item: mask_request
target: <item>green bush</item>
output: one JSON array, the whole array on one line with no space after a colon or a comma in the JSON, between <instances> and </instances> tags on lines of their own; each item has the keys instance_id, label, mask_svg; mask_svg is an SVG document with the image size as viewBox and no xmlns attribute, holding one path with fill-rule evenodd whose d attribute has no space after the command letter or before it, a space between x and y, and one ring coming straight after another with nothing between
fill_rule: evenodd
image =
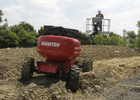
<instances>
[{"instance_id":1,"label":"green bush","mask_svg":"<svg viewBox=\"0 0 140 100\"><path fill-rule=\"evenodd\" d=\"M37 41L38 35L34 29L35 28L28 23L24 22L20 22L18 25L14 25L10 27L11 30L16 33L19 38L18 43L20 44L17 46L33 46L37 45Z\"/></svg>"},{"instance_id":2,"label":"green bush","mask_svg":"<svg viewBox=\"0 0 140 100\"><path fill-rule=\"evenodd\" d=\"M138 32L138 40L137 45L139 49L140 52L140 29Z\"/></svg>"},{"instance_id":3,"label":"green bush","mask_svg":"<svg viewBox=\"0 0 140 100\"><path fill-rule=\"evenodd\" d=\"M104 40L102 36L97 34L98 35L95 35L94 39L94 43L97 45L103 45L103 40Z\"/></svg>"},{"instance_id":4,"label":"green bush","mask_svg":"<svg viewBox=\"0 0 140 100\"><path fill-rule=\"evenodd\" d=\"M7 47L14 47L18 46L19 42L18 44L18 39L19 39L17 35L13 32L9 30L1 30L0 33L0 48Z\"/></svg>"},{"instance_id":5,"label":"green bush","mask_svg":"<svg viewBox=\"0 0 140 100\"><path fill-rule=\"evenodd\" d=\"M38 35L36 31L33 26L28 23L24 22L24 21L19 23L18 25L14 25L10 27L8 27L7 19L5 19L4 22L5 22L4 24L0 26L0 48L9 47L25 46L33 46L37 44L37 41ZM3 13L1 9L0 12L0 25L2 21L3 23L2 15L3 17Z\"/></svg>"}]
</instances>

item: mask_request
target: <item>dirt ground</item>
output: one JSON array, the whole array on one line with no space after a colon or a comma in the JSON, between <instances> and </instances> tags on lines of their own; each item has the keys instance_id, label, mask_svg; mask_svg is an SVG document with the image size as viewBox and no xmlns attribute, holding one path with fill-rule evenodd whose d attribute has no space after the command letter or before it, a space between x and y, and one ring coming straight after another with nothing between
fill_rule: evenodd
<instances>
[{"instance_id":1,"label":"dirt ground","mask_svg":"<svg viewBox=\"0 0 140 100\"><path fill-rule=\"evenodd\" d=\"M40 56L36 51L36 47L28 48L12 48L0 49L0 100L86 100L133 100L140 100L140 54L138 50L138 49L114 46L100 46L86 45L82 45L82 52L80 56L78 58L81 63L84 58L88 57L92 59L94 63L93 64L93 71L91 72L80 73L79 89L75 92L71 91L67 85L65 81L63 81L59 78L49 77L43 74L34 74L32 79L30 81L26 82L22 81L21 78L21 70L23 62L26 56L27 57L32 57L37 61L44 61L45 59Z\"/></svg>"}]
</instances>

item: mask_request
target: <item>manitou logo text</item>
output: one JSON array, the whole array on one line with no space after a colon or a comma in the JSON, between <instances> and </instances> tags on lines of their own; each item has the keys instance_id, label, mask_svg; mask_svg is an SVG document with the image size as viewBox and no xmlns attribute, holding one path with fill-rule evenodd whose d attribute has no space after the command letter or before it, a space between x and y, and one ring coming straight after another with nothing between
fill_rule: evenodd
<instances>
[{"instance_id":1,"label":"manitou logo text","mask_svg":"<svg viewBox=\"0 0 140 100\"><path fill-rule=\"evenodd\" d=\"M42 42L41 45L45 46L58 47L60 46L60 43L52 42Z\"/></svg>"},{"instance_id":2,"label":"manitou logo text","mask_svg":"<svg viewBox=\"0 0 140 100\"><path fill-rule=\"evenodd\" d=\"M80 47L75 47L75 50L80 49L82 48Z\"/></svg>"}]
</instances>

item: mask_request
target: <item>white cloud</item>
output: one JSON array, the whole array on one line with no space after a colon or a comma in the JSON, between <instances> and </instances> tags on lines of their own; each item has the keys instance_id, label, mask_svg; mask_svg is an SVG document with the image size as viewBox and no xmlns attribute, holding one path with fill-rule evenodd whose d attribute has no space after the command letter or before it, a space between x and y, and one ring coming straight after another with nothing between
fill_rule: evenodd
<instances>
[{"instance_id":1,"label":"white cloud","mask_svg":"<svg viewBox=\"0 0 140 100\"><path fill-rule=\"evenodd\" d=\"M140 7L140 0L135 0L134 3L137 7Z\"/></svg>"},{"instance_id":2,"label":"white cloud","mask_svg":"<svg viewBox=\"0 0 140 100\"><path fill-rule=\"evenodd\" d=\"M25 11L23 7L21 6L12 5L9 7L7 7L3 9L5 19L6 18L7 18L9 23L14 23L11 25L16 24L23 20L26 15L24 15Z\"/></svg>"},{"instance_id":3,"label":"white cloud","mask_svg":"<svg viewBox=\"0 0 140 100\"><path fill-rule=\"evenodd\" d=\"M8 19L9 26L10 25L18 24L20 21L24 21L29 23L35 27L37 29L38 29L45 24L48 25L54 25L61 26L78 29L85 32L85 26L86 18L95 16L98 10L100 9L103 13L105 17L111 19L111 31L116 32L114 33L122 34L122 30L126 27L126 30L133 30L137 31L136 23L139 19L140 13L139 15L140 10L139 9L140 1L138 0L132 1L134 0L98 0L94 1L88 0L17 0L13 1L11 2L16 2L18 3L14 3L7 6L2 9L4 13L4 17Z\"/></svg>"},{"instance_id":4,"label":"white cloud","mask_svg":"<svg viewBox=\"0 0 140 100\"><path fill-rule=\"evenodd\" d=\"M69 3L75 1L73 0L64 0L64 1Z\"/></svg>"},{"instance_id":5,"label":"white cloud","mask_svg":"<svg viewBox=\"0 0 140 100\"><path fill-rule=\"evenodd\" d=\"M58 5L55 4L57 3L51 0L46 0L48 1L44 0L19 0L19 2L20 6L19 4L18 6L12 5L3 9L4 12L6 13L5 16L8 20L8 23L9 21L10 25L14 25L10 23L18 24L21 21L25 21L30 23L35 26L36 29L38 29L45 24L50 25L67 26L65 27L69 26L69 27L74 25L74 23L67 18L66 18L64 14L62 14L58 6Z\"/></svg>"},{"instance_id":6,"label":"white cloud","mask_svg":"<svg viewBox=\"0 0 140 100\"><path fill-rule=\"evenodd\" d=\"M117 32L117 34L122 35L122 30L125 29L128 31L135 31L136 34L138 29L136 26L138 20L139 21L140 12L139 14L140 10L140 9L136 9L136 10L127 11L125 12L119 13L112 15L108 15L108 16L111 20L111 31Z\"/></svg>"}]
</instances>

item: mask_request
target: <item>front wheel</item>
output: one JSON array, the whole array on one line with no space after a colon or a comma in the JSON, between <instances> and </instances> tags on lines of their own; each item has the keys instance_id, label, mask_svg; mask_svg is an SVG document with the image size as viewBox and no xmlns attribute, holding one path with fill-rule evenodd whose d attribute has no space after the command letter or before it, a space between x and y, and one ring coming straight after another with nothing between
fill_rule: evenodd
<instances>
[{"instance_id":1,"label":"front wheel","mask_svg":"<svg viewBox=\"0 0 140 100\"><path fill-rule=\"evenodd\" d=\"M80 72L79 66L75 65L71 65L70 72L69 86L71 90L75 90L74 91L78 89L79 79L79 74L80 76L79 72Z\"/></svg>"},{"instance_id":2,"label":"front wheel","mask_svg":"<svg viewBox=\"0 0 140 100\"><path fill-rule=\"evenodd\" d=\"M26 81L31 79L33 75L34 63L34 58L27 57L24 62L22 68L22 72L21 76L22 74L21 79L25 81Z\"/></svg>"}]
</instances>

